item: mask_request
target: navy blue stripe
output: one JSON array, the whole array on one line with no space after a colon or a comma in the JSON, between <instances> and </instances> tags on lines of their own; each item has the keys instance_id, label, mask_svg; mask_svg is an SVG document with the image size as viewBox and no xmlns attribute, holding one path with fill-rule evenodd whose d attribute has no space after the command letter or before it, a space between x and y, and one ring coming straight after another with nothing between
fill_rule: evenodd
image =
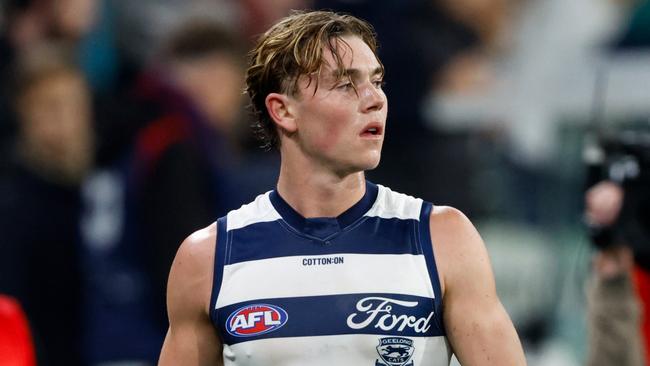
<instances>
[{"instance_id":1,"label":"navy blue stripe","mask_svg":"<svg viewBox=\"0 0 650 366\"><path fill-rule=\"evenodd\" d=\"M418 239L425 257L427 267L435 295L435 312L442 315L442 294L440 282L431 239L430 226L430 217L433 207L431 203L424 201L422 206L418 228L419 233L419 237ZM442 316L437 318L438 324L441 329L444 329L444 325L442 321Z\"/></svg>"},{"instance_id":2,"label":"navy blue stripe","mask_svg":"<svg viewBox=\"0 0 650 366\"><path fill-rule=\"evenodd\" d=\"M366 217L347 229L343 233L325 241L315 238L310 239L303 234L298 233L281 221L265 222L253 224L240 229L229 231L232 249L226 264L288 256L302 256L327 255L341 253L376 254L422 254L417 245L418 241L416 230L417 226L417 220L405 220L394 218L388 219L377 217Z\"/></svg>"},{"instance_id":3,"label":"navy blue stripe","mask_svg":"<svg viewBox=\"0 0 650 366\"><path fill-rule=\"evenodd\" d=\"M284 298L262 299L234 304L217 309L219 321L216 325L224 343L230 345L253 340L272 338L353 334L370 334L415 337L424 337L443 336L444 332L438 325L438 314L434 312L433 299L419 296L396 294L382 294L372 293ZM252 309L257 310L281 309L277 314L269 315L268 319L275 320L276 324L272 326L273 331L263 327L259 334L240 336L234 335L241 331L241 327L228 327L227 319L237 326L246 321L246 315L242 315L239 320L234 320L242 313L242 309ZM259 313L248 326L263 324L265 317Z\"/></svg>"},{"instance_id":4,"label":"navy blue stripe","mask_svg":"<svg viewBox=\"0 0 650 366\"><path fill-rule=\"evenodd\" d=\"M227 217L223 217L217 220L217 233L213 275L212 293L210 303L210 309L214 309L216 305L217 300L221 286L223 277L223 271L226 255L225 256L227 245ZM215 325L218 321L216 311L211 311L209 315Z\"/></svg>"}]
</instances>

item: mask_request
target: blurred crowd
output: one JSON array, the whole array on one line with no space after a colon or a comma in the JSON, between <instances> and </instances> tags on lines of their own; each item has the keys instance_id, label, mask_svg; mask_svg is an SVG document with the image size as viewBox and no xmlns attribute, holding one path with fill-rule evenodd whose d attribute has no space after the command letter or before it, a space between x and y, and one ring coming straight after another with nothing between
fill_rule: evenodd
<instances>
[{"instance_id":1,"label":"blurred crowd","mask_svg":"<svg viewBox=\"0 0 650 366\"><path fill-rule=\"evenodd\" d=\"M292 9L333 9L366 19L377 29L389 103L388 134L380 167L368 175L370 179L433 202L458 207L479 223L492 253L499 290L523 340L531 365L577 365L584 357L584 333L573 334L580 313L585 305L563 302L562 298L580 299L579 265L565 258L584 253L581 221L583 178L580 152L588 127L550 115L546 101L558 69L586 55L650 46L650 1L640 0L401 0L138 0L2 0L0 55L0 293L16 298L28 320L38 365L155 365L166 330L165 291L168 272L178 246L188 234L213 222L218 217L274 187L279 165L277 153L261 151L249 128L250 118L242 92L247 51L258 35ZM496 91L506 91L504 99L513 105L496 113L480 102L494 97ZM446 113L456 100L479 102L462 106L462 114ZM571 340L561 349L544 346L565 336ZM508 88L504 86L505 75L515 75ZM587 121L589 114L571 117Z\"/></svg>"}]
</instances>

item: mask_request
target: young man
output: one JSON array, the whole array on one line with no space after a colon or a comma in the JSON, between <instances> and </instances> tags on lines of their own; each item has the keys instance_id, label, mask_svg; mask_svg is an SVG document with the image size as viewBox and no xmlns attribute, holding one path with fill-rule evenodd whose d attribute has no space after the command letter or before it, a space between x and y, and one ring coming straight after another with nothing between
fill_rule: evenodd
<instances>
[{"instance_id":1,"label":"young man","mask_svg":"<svg viewBox=\"0 0 650 366\"><path fill-rule=\"evenodd\" d=\"M92 101L91 91L81 71L74 62L74 52L62 44L44 43L33 46L21 53L12 66L11 81L12 104L17 116L17 134L15 143L7 156L7 165L0 164L0 231L3 237L0 247L0 292L13 297L21 304L29 321L38 355L37 365L82 365L80 339L82 325L82 267L79 261L79 227L81 212L82 183L92 167L94 144ZM0 356L0 365L14 364ZM7 344L0 338L0 350Z\"/></svg>"},{"instance_id":2,"label":"young man","mask_svg":"<svg viewBox=\"0 0 650 366\"><path fill-rule=\"evenodd\" d=\"M261 37L251 55L246 88L259 119L258 128L269 145L279 147L282 159L278 187L186 239L179 250L170 273L168 292L169 329L160 360L161 365L448 365L452 349L463 365L525 365L525 358L514 327L498 299L486 249L473 225L456 209L436 206L365 181L364 171L378 166L385 129L387 102L382 89L383 67L377 57L374 33L368 24L354 17L325 12L295 13L279 22Z\"/></svg>"}]
</instances>

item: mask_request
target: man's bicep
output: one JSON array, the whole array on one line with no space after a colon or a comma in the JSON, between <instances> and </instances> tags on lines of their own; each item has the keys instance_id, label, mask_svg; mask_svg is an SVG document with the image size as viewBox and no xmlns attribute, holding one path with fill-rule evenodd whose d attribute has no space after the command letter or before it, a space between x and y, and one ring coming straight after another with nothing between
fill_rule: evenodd
<instances>
[{"instance_id":1,"label":"man's bicep","mask_svg":"<svg viewBox=\"0 0 650 366\"><path fill-rule=\"evenodd\" d=\"M164 342L158 366L177 365L208 366L223 365L221 355L222 347L211 325L204 322L197 323L193 323L171 325Z\"/></svg>"},{"instance_id":2,"label":"man's bicep","mask_svg":"<svg viewBox=\"0 0 650 366\"><path fill-rule=\"evenodd\" d=\"M450 303L445 309L445 323L448 338L457 357L462 365L525 365L525 360L519 339L509 317L498 299L493 302L477 302L470 304L465 301L458 301Z\"/></svg>"},{"instance_id":3,"label":"man's bicep","mask_svg":"<svg viewBox=\"0 0 650 366\"><path fill-rule=\"evenodd\" d=\"M159 363L161 365L189 365L193 366L212 365L221 365L221 344L208 314L212 279L212 264L214 260L214 231L209 228L194 234L181 245L171 268L168 285L167 304L170 326L163 347Z\"/></svg>"},{"instance_id":4,"label":"man's bicep","mask_svg":"<svg viewBox=\"0 0 650 366\"><path fill-rule=\"evenodd\" d=\"M496 293L494 278L488 254L482 239L470 221L461 213L454 209L442 209L436 213L440 217L432 217L431 224L432 239L438 259L445 290L443 298L444 320L447 336L457 357L463 365L525 365L525 360L522 348L512 322L500 302Z\"/></svg>"}]
</instances>

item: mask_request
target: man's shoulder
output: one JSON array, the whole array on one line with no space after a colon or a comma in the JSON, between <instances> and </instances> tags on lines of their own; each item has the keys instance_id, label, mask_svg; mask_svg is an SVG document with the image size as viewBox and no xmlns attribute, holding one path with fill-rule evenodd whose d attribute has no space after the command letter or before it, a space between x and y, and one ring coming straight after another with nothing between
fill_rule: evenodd
<instances>
[{"instance_id":1,"label":"man's shoulder","mask_svg":"<svg viewBox=\"0 0 650 366\"><path fill-rule=\"evenodd\" d=\"M441 205L437 205L432 207L430 218L430 224L433 226L437 226L441 225L453 229L460 230L467 229L472 226L471 222L463 212L455 207Z\"/></svg>"},{"instance_id":2,"label":"man's shoulder","mask_svg":"<svg viewBox=\"0 0 650 366\"><path fill-rule=\"evenodd\" d=\"M187 243L188 246L192 246L194 248L200 248L211 242L214 243L217 233L217 223L213 221L213 223L205 227L194 232L185 239L184 243Z\"/></svg>"},{"instance_id":3,"label":"man's shoulder","mask_svg":"<svg viewBox=\"0 0 650 366\"><path fill-rule=\"evenodd\" d=\"M215 254L217 230L217 224L213 223L207 227L196 231L185 239L178 250L170 272L167 290L168 308L170 318L182 316L189 314L209 314L213 269Z\"/></svg>"},{"instance_id":4,"label":"man's shoulder","mask_svg":"<svg viewBox=\"0 0 650 366\"><path fill-rule=\"evenodd\" d=\"M216 222L204 228L196 231L189 236L183 241L178 250L174 262L174 266L181 270L178 274L191 276L197 270L201 271L207 267L211 267L214 259L217 235L217 226Z\"/></svg>"},{"instance_id":5,"label":"man's shoulder","mask_svg":"<svg viewBox=\"0 0 650 366\"><path fill-rule=\"evenodd\" d=\"M467 278L474 278L470 273L480 272L477 276L486 275L484 263L490 263L485 246L478 232L467 216L456 208L445 206L435 206L432 210L429 220L431 240L436 255L439 272L444 283L443 288L450 283L450 279Z\"/></svg>"},{"instance_id":6,"label":"man's shoulder","mask_svg":"<svg viewBox=\"0 0 650 366\"><path fill-rule=\"evenodd\" d=\"M480 237L476 229L468 217L461 211L453 207L447 206L433 206L429 219L429 223L432 237L435 242L449 246L458 250L463 250L469 245L475 245L478 241L482 246L482 241L478 240Z\"/></svg>"}]
</instances>

